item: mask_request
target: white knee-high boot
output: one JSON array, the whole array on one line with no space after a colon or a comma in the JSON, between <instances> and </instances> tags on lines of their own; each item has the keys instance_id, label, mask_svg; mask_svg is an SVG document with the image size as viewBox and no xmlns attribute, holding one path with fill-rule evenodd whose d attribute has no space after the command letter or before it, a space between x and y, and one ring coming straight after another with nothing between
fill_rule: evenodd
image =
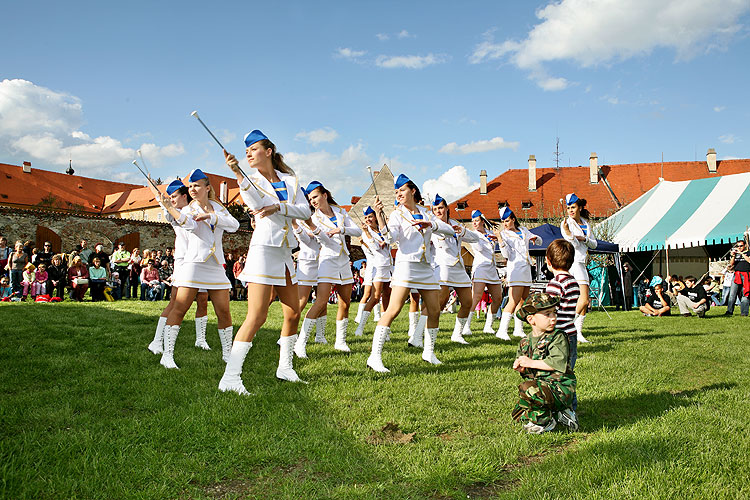
<instances>
[{"instance_id":1,"label":"white knee-high boot","mask_svg":"<svg viewBox=\"0 0 750 500\"><path fill-rule=\"evenodd\" d=\"M510 321L513 313L503 311L502 314L499 329L497 330L496 337L505 340L511 340L508 334L508 330Z\"/></svg>"},{"instance_id":2,"label":"white knee-high boot","mask_svg":"<svg viewBox=\"0 0 750 500\"><path fill-rule=\"evenodd\" d=\"M151 343L149 344L148 349L154 354L162 354L164 349L164 344L163 339L164 329L166 325L167 319L166 317L160 317L157 324L155 335Z\"/></svg>"},{"instance_id":3,"label":"white knee-high boot","mask_svg":"<svg viewBox=\"0 0 750 500\"><path fill-rule=\"evenodd\" d=\"M576 329L577 335L577 342L582 343L589 343L590 341L585 338L582 333L582 329L583 325L586 315L577 315L574 320L574 324Z\"/></svg>"},{"instance_id":4,"label":"white knee-high boot","mask_svg":"<svg viewBox=\"0 0 750 500\"><path fill-rule=\"evenodd\" d=\"M207 344L206 339L207 322L208 320L207 316L201 317L195 317L196 336L195 347L199 347L205 350L210 350L210 346Z\"/></svg>"},{"instance_id":5,"label":"white knee-high boot","mask_svg":"<svg viewBox=\"0 0 750 500\"><path fill-rule=\"evenodd\" d=\"M468 318L461 318L457 316L455 322L454 329L451 337L451 341L462 344L469 344L463 337L462 333L466 322Z\"/></svg>"},{"instance_id":6,"label":"white knee-high boot","mask_svg":"<svg viewBox=\"0 0 750 500\"><path fill-rule=\"evenodd\" d=\"M320 343L327 344L327 341L325 337L325 332L327 320L327 315L316 318L316 331L315 342Z\"/></svg>"},{"instance_id":7,"label":"white knee-high boot","mask_svg":"<svg viewBox=\"0 0 750 500\"><path fill-rule=\"evenodd\" d=\"M372 312L364 310L362 312L361 319L356 330L355 331L355 336L361 336L363 335L365 326Z\"/></svg>"},{"instance_id":8,"label":"white knee-high boot","mask_svg":"<svg viewBox=\"0 0 750 500\"><path fill-rule=\"evenodd\" d=\"M523 327L524 322L518 318L514 316L514 327L513 336L522 338L526 336L524 332Z\"/></svg>"},{"instance_id":9,"label":"white knee-high boot","mask_svg":"<svg viewBox=\"0 0 750 500\"><path fill-rule=\"evenodd\" d=\"M280 379L292 382L302 382L294 370L293 365L293 359L294 353L293 348L298 336L297 334L286 337L281 337L279 364L276 373L276 377Z\"/></svg>"},{"instance_id":10,"label":"white knee-high boot","mask_svg":"<svg viewBox=\"0 0 750 500\"><path fill-rule=\"evenodd\" d=\"M409 318L409 323L408 334L409 344L411 341L414 337L418 321L419 321L420 314L419 310L415 312L408 312Z\"/></svg>"},{"instance_id":11,"label":"white knee-high boot","mask_svg":"<svg viewBox=\"0 0 750 500\"><path fill-rule=\"evenodd\" d=\"M424 343L424 347L422 355L422 359L434 365L438 365L442 362L436 358L434 350L437 335L439 328L426 328L425 333Z\"/></svg>"},{"instance_id":12,"label":"white knee-high boot","mask_svg":"<svg viewBox=\"0 0 750 500\"><path fill-rule=\"evenodd\" d=\"M494 316L490 309L488 310L486 314L486 318L484 327L483 332L486 333L494 334L495 332L492 325L493 325Z\"/></svg>"},{"instance_id":13,"label":"white knee-high boot","mask_svg":"<svg viewBox=\"0 0 750 500\"><path fill-rule=\"evenodd\" d=\"M414 333L413 337L408 340L408 345L414 347L423 347L423 340L427 321L428 317L425 315L420 315Z\"/></svg>"},{"instance_id":14,"label":"white knee-high boot","mask_svg":"<svg viewBox=\"0 0 750 500\"><path fill-rule=\"evenodd\" d=\"M223 392L230 391L236 392L241 395L251 395L244 387L241 377L242 370L245 358L252 346L252 342L245 342L237 341L232 344L228 361L223 375L218 386L219 390Z\"/></svg>"},{"instance_id":15,"label":"white knee-high boot","mask_svg":"<svg viewBox=\"0 0 750 500\"><path fill-rule=\"evenodd\" d=\"M380 320L381 314L381 307L380 302L379 302L374 305L372 312L373 314L373 320L376 322Z\"/></svg>"},{"instance_id":16,"label":"white knee-high boot","mask_svg":"<svg viewBox=\"0 0 750 500\"><path fill-rule=\"evenodd\" d=\"M336 321L336 339L334 345L334 349L347 353L352 352L346 343L346 339L348 324L349 320L346 318L344 319Z\"/></svg>"},{"instance_id":17,"label":"white knee-high boot","mask_svg":"<svg viewBox=\"0 0 750 500\"><path fill-rule=\"evenodd\" d=\"M180 325L166 325L164 328L164 350L160 362L161 365L169 369L178 369L173 357L175 344L180 329Z\"/></svg>"},{"instance_id":18,"label":"white knee-high boot","mask_svg":"<svg viewBox=\"0 0 750 500\"><path fill-rule=\"evenodd\" d=\"M306 347L309 337L313 329L316 325L317 321L314 319L304 318L302 324L301 330L299 335L295 343L294 350L295 354L300 358L307 358Z\"/></svg>"},{"instance_id":19,"label":"white knee-high boot","mask_svg":"<svg viewBox=\"0 0 750 500\"><path fill-rule=\"evenodd\" d=\"M382 373L386 373L391 372L383 365L382 356L383 345L390 329L389 327L377 325L373 337L373 341L370 355L367 361L367 366L376 371Z\"/></svg>"},{"instance_id":20,"label":"white knee-high boot","mask_svg":"<svg viewBox=\"0 0 750 500\"><path fill-rule=\"evenodd\" d=\"M475 313L471 311L467 317L462 334L465 337L469 335L472 335L471 328L471 324L472 318Z\"/></svg>"},{"instance_id":21,"label":"white knee-high boot","mask_svg":"<svg viewBox=\"0 0 750 500\"><path fill-rule=\"evenodd\" d=\"M361 320L362 313L366 304L365 302L360 302L358 306L357 314L356 315L354 321L359 324Z\"/></svg>"},{"instance_id":22,"label":"white knee-high boot","mask_svg":"<svg viewBox=\"0 0 750 500\"><path fill-rule=\"evenodd\" d=\"M233 324L223 329L218 329L218 332L222 349L222 359L226 362L228 362L232 348L233 342Z\"/></svg>"}]
</instances>

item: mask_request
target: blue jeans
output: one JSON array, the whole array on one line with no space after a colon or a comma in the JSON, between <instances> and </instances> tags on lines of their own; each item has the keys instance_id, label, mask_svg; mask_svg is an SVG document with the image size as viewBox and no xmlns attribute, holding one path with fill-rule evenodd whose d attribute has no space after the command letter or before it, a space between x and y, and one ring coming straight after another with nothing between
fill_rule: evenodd
<instances>
[{"instance_id":1,"label":"blue jeans","mask_svg":"<svg viewBox=\"0 0 750 500\"><path fill-rule=\"evenodd\" d=\"M729 301L727 305L727 309L726 314L729 315L733 314L734 309L736 300L742 289L742 284L733 283L729 295ZM740 300L740 316L748 316L750 308L750 299L746 296L742 296Z\"/></svg>"},{"instance_id":2,"label":"blue jeans","mask_svg":"<svg viewBox=\"0 0 750 500\"><path fill-rule=\"evenodd\" d=\"M569 363L572 370L574 370L575 365L577 358L577 335L568 336L569 350ZM571 406L574 411L577 410L577 391L576 393Z\"/></svg>"},{"instance_id":3,"label":"blue jeans","mask_svg":"<svg viewBox=\"0 0 750 500\"><path fill-rule=\"evenodd\" d=\"M23 270L10 270L10 285L14 294L18 293L22 291L23 287L22 285L23 279Z\"/></svg>"}]
</instances>

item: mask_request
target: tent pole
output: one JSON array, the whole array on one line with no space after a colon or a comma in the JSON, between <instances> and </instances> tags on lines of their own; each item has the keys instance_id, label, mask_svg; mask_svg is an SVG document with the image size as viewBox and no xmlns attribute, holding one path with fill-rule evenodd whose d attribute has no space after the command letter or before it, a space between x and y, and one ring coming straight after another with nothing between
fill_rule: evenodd
<instances>
[{"instance_id":1,"label":"tent pole","mask_svg":"<svg viewBox=\"0 0 750 500\"><path fill-rule=\"evenodd\" d=\"M628 310L630 306L627 303L627 298L625 291L624 276L622 270L621 257L621 253L615 253L615 261L617 268L620 280L621 286L621 291L623 296L623 300L624 310ZM632 282L631 285L632 288Z\"/></svg>"},{"instance_id":2,"label":"tent pole","mask_svg":"<svg viewBox=\"0 0 750 500\"><path fill-rule=\"evenodd\" d=\"M667 241L665 236L665 242L666 262L666 267L667 273L666 271L667 276L671 276L669 268L669 255Z\"/></svg>"}]
</instances>

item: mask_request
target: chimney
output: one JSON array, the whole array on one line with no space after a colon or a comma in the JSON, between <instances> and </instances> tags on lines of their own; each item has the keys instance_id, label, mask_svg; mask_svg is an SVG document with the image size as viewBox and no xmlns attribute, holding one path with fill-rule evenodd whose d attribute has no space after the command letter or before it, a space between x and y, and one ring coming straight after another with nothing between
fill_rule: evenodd
<instances>
[{"instance_id":1,"label":"chimney","mask_svg":"<svg viewBox=\"0 0 750 500\"><path fill-rule=\"evenodd\" d=\"M535 192L537 188L536 181L536 162L535 155L529 155L528 164L529 183L528 190L531 192Z\"/></svg>"},{"instance_id":2,"label":"chimney","mask_svg":"<svg viewBox=\"0 0 750 500\"><path fill-rule=\"evenodd\" d=\"M226 204L228 200L228 190L227 183L228 182L224 181L220 183L220 194L219 198L222 203Z\"/></svg>"},{"instance_id":3,"label":"chimney","mask_svg":"<svg viewBox=\"0 0 750 500\"><path fill-rule=\"evenodd\" d=\"M24 173L31 173L31 162L27 161L25 161L23 162L23 166L22 168Z\"/></svg>"},{"instance_id":4,"label":"chimney","mask_svg":"<svg viewBox=\"0 0 750 500\"><path fill-rule=\"evenodd\" d=\"M716 152L714 148L710 148L707 152L706 159L707 164L709 173L716 173L717 171Z\"/></svg>"},{"instance_id":5,"label":"chimney","mask_svg":"<svg viewBox=\"0 0 750 500\"><path fill-rule=\"evenodd\" d=\"M487 193L487 174L486 170L481 170L480 175L480 195L486 195Z\"/></svg>"},{"instance_id":6,"label":"chimney","mask_svg":"<svg viewBox=\"0 0 750 500\"><path fill-rule=\"evenodd\" d=\"M596 153L592 152L590 156L590 184L596 184L599 182L598 163L598 157Z\"/></svg>"}]
</instances>

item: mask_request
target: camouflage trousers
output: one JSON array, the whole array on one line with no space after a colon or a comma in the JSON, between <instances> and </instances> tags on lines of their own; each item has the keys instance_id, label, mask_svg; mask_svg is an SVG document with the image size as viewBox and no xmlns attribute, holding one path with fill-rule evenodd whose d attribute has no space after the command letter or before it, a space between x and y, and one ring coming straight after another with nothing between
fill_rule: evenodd
<instances>
[{"instance_id":1,"label":"camouflage trousers","mask_svg":"<svg viewBox=\"0 0 750 500\"><path fill-rule=\"evenodd\" d=\"M570 407L575 391L570 391L570 387L556 387L543 380L526 380L519 385L519 400L512 413L512 418L516 421L523 423L531 422L540 425L546 425L552 417L554 412Z\"/></svg>"}]
</instances>

